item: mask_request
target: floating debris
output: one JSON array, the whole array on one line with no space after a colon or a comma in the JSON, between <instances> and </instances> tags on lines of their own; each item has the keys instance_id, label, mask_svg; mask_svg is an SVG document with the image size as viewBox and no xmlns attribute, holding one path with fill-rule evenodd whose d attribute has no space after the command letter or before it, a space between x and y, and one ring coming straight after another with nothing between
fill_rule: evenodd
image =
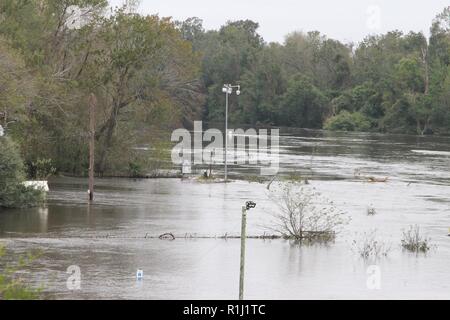
<instances>
[{"instance_id":1,"label":"floating debris","mask_svg":"<svg viewBox=\"0 0 450 320\"><path fill-rule=\"evenodd\" d=\"M160 234L159 239L164 240L175 240L175 236L171 233L165 233L161 235Z\"/></svg>"},{"instance_id":2,"label":"floating debris","mask_svg":"<svg viewBox=\"0 0 450 320\"><path fill-rule=\"evenodd\" d=\"M427 150L411 150L411 152L416 153L427 155L431 155L446 156L450 156L450 152L446 151Z\"/></svg>"},{"instance_id":3,"label":"floating debris","mask_svg":"<svg viewBox=\"0 0 450 320\"><path fill-rule=\"evenodd\" d=\"M368 181L369 182L387 182L389 178L390 177L377 178L379 177L369 176L365 176L361 174L361 170L358 168L354 170L354 177L357 179L363 179Z\"/></svg>"}]
</instances>

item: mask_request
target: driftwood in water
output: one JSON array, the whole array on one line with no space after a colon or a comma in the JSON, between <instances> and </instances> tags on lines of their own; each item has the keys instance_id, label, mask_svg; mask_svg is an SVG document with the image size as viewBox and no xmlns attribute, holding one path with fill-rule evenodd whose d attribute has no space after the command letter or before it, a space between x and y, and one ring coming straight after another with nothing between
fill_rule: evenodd
<instances>
[{"instance_id":1,"label":"driftwood in water","mask_svg":"<svg viewBox=\"0 0 450 320\"><path fill-rule=\"evenodd\" d=\"M164 240L175 240L175 236L171 233L165 233L161 235L160 234L159 239Z\"/></svg>"},{"instance_id":2,"label":"driftwood in water","mask_svg":"<svg viewBox=\"0 0 450 320\"><path fill-rule=\"evenodd\" d=\"M372 182L385 182L387 181L389 177L379 178L374 177L370 176L366 178L369 180L367 181Z\"/></svg>"},{"instance_id":3,"label":"driftwood in water","mask_svg":"<svg viewBox=\"0 0 450 320\"><path fill-rule=\"evenodd\" d=\"M387 182L389 178L390 177L379 178L372 176L362 176L360 170L361 169L355 169L354 173L354 177L359 179L363 179L368 181L369 182Z\"/></svg>"},{"instance_id":4,"label":"driftwood in water","mask_svg":"<svg viewBox=\"0 0 450 320\"><path fill-rule=\"evenodd\" d=\"M269 183L268 183L266 188L268 189L266 190L270 190L270 187L271 185L277 177L278 174L275 174L271 179Z\"/></svg>"}]
</instances>

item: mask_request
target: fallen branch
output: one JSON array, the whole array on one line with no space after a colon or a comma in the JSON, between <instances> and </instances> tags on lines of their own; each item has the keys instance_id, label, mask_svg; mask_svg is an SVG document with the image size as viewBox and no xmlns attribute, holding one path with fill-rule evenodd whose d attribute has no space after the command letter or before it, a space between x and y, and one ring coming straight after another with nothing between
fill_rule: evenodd
<instances>
[{"instance_id":1,"label":"fallen branch","mask_svg":"<svg viewBox=\"0 0 450 320\"><path fill-rule=\"evenodd\" d=\"M389 178L390 177L379 178L372 176L362 176L360 171L359 169L355 169L354 173L354 177L358 179L364 179L368 181L369 182L387 182Z\"/></svg>"},{"instance_id":2,"label":"fallen branch","mask_svg":"<svg viewBox=\"0 0 450 320\"><path fill-rule=\"evenodd\" d=\"M369 180L367 181L372 182L387 182L387 181L389 177L382 178L378 178L370 176L366 178Z\"/></svg>"},{"instance_id":3,"label":"fallen branch","mask_svg":"<svg viewBox=\"0 0 450 320\"><path fill-rule=\"evenodd\" d=\"M160 234L159 239L164 240L175 240L175 236L171 233L165 233L161 235ZM147 239L147 234L146 237Z\"/></svg>"}]
</instances>

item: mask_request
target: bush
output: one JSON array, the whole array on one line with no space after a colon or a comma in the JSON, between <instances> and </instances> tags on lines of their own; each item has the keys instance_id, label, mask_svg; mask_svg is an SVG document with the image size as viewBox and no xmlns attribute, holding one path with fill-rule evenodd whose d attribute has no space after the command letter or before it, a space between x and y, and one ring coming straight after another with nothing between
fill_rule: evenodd
<instances>
[{"instance_id":1,"label":"bush","mask_svg":"<svg viewBox=\"0 0 450 320\"><path fill-rule=\"evenodd\" d=\"M280 210L278 213L273 214L275 227L271 227L271 229L281 234L284 238L297 240L318 238L331 240L344 224L348 223L350 219L345 212L341 211L335 206L333 202L325 198L313 188L301 184L297 182L289 182L284 184L278 184L278 188L275 187L270 197L277 205Z\"/></svg>"},{"instance_id":2,"label":"bush","mask_svg":"<svg viewBox=\"0 0 450 320\"><path fill-rule=\"evenodd\" d=\"M343 110L337 115L330 118L325 122L324 129L328 130L337 131L367 131L371 128L371 124L369 119L360 113L358 112L351 113L345 110Z\"/></svg>"},{"instance_id":3,"label":"bush","mask_svg":"<svg viewBox=\"0 0 450 320\"><path fill-rule=\"evenodd\" d=\"M5 137L0 137L0 186L3 187L9 183L12 182L20 181L24 179L24 168L22 160L18 151L15 145L9 138L4 136Z\"/></svg>"},{"instance_id":4,"label":"bush","mask_svg":"<svg viewBox=\"0 0 450 320\"><path fill-rule=\"evenodd\" d=\"M22 183L25 181L24 166L18 150L14 143L7 137L0 137L0 207L12 208L15 207L26 207L35 206L43 202L45 196L45 192L29 187L25 187Z\"/></svg>"},{"instance_id":5,"label":"bush","mask_svg":"<svg viewBox=\"0 0 450 320\"><path fill-rule=\"evenodd\" d=\"M354 252L358 254L361 258L366 259L372 258L373 259L377 259L381 257L387 256L391 249L390 245L378 239L376 233L378 232L375 230L371 230L373 231L363 233L358 235L357 239L353 240L352 244L352 248Z\"/></svg>"},{"instance_id":6,"label":"bush","mask_svg":"<svg viewBox=\"0 0 450 320\"><path fill-rule=\"evenodd\" d=\"M415 225L416 226L411 226L406 230L403 231L403 237L401 241L402 247L407 250L413 252L419 253L420 252L425 252L430 251L431 247L430 243L431 239L423 236L420 234L420 230L419 226Z\"/></svg>"},{"instance_id":7,"label":"bush","mask_svg":"<svg viewBox=\"0 0 450 320\"><path fill-rule=\"evenodd\" d=\"M139 178L143 176L143 171L141 163L140 163L137 161L131 161L130 163L129 161L128 171L128 175L132 178Z\"/></svg>"},{"instance_id":8,"label":"bush","mask_svg":"<svg viewBox=\"0 0 450 320\"><path fill-rule=\"evenodd\" d=\"M367 215L375 215L376 213L376 211L375 206L374 208L371 204L367 209Z\"/></svg>"},{"instance_id":9,"label":"bush","mask_svg":"<svg viewBox=\"0 0 450 320\"><path fill-rule=\"evenodd\" d=\"M51 159L39 159L36 161L31 163L31 165L30 172L33 174L29 174L30 177L34 179L41 180L47 180L48 178L56 173L56 168L54 167Z\"/></svg>"}]
</instances>

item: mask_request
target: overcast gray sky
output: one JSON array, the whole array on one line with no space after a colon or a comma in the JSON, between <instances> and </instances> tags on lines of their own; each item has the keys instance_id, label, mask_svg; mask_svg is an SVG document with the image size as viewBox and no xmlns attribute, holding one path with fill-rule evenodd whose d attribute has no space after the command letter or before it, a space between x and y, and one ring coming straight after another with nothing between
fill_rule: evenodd
<instances>
[{"instance_id":1,"label":"overcast gray sky","mask_svg":"<svg viewBox=\"0 0 450 320\"><path fill-rule=\"evenodd\" d=\"M176 20L182 20L195 16L203 19L205 29L217 29L228 20L250 19L260 24L259 32L267 42L274 41L283 42L285 35L293 31L306 31L317 30L331 38L337 39L345 42L359 42L368 34L384 33L396 29L407 32L411 30L424 32L428 35L432 19L449 4L449 0L307 0L230 0L226 1L208 0L142 0L138 11L147 14L158 14L163 17L171 16ZM122 4L124 0L109 0L112 5Z\"/></svg>"}]
</instances>

